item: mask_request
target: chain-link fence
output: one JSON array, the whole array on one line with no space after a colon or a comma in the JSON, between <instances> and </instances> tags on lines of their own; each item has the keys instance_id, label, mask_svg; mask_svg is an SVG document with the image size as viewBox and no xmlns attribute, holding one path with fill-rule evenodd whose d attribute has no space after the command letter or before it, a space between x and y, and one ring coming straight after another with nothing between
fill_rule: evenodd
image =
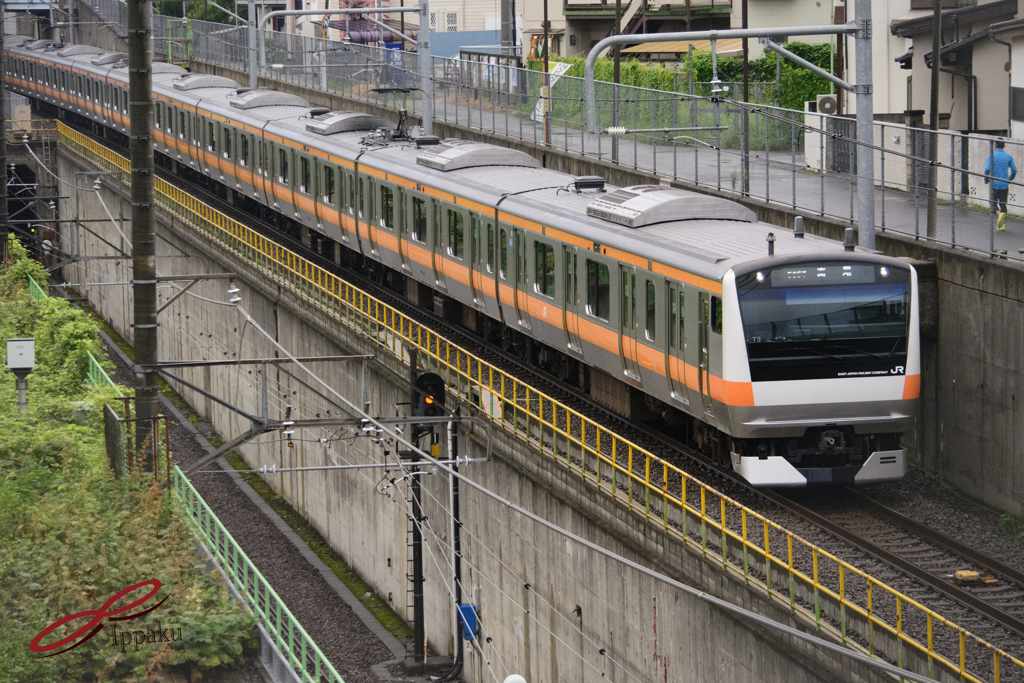
<instances>
[{"instance_id":1,"label":"chain-link fence","mask_svg":"<svg viewBox=\"0 0 1024 683\"><path fill-rule=\"evenodd\" d=\"M685 73L677 77L674 92L597 82L598 126L626 129L619 137L585 134L584 79L551 74L550 97L542 98L545 75L534 70L435 56L429 68L434 84L434 119L616 163L630 168L843 222L857 223L855 123L852 119L773 107L777 84L758 84L750 105L737 101L738 83L712 97L711 83L691 83ZM986 161L994 154L996 138L943 131L936 134L937 163L928 163L929 131L904 124L876 121L873 148L876 190L874 226L882 230L1014 259L1024 259L1024 194L1021 183L1010 183L1000 213L1005 213L1005 229L990 200L990 184L985 184ZM420 114L424 100L419 81L424 70L416 53L266 31L263 76ZM193 60L249 71L247 27L196 21L192 25ZM153 40L159 58L186 43L172 39L172 24L163 18ZM1006 153L1021 160L1021 142L1007 141ZM929 211L931 172L936 171L935 196ZM95 0L119 5L118 0Z\"/></svg>"},{"instance_id":2,"label":"chain-link fence","mask_svg":"<svg viewBox=\"0 0 1024 683\"><path fill-rule=\"evenodd\" d=\"M170 486L172 465L170 456L169 425L167 418L163 416L142 419L134 416L133 397L124 397L121 404L115 408L108 404L103 406L105 446L109 463L116 479L123 479L131 475L163 478L166 484Z\"/></svg>"}]
</instances>

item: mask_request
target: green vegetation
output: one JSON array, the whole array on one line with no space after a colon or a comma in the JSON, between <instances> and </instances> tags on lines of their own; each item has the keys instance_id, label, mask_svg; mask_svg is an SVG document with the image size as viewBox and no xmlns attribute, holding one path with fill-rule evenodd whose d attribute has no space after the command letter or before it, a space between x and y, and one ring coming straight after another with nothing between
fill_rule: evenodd
<instances>
[{"instance_id":1,"label":"green vegetation","mask_svg":"<svg viewBox=\"0 0 1024 683\"><path fill-rule=\"evenodd\" d=\"M0 670L2 679L38 683L91 680L143 681L158 667L183 664L194 671L240 663L245 648L253 644L254 622L231 597L217 572L208 572L196 552L196 542L177 511L171 494L138 477L115 482L106 457L101 409L105 401L113 403L114 389L90 389L86 382L86 350L103 359L94 321L59 298L31 302L25 276L45 284L46 273L15 243L15 264L0 273L0 330L4 337L35 337L37 367L29 377L28 410L18 414L13 375L0 379L0 582L5 587L0 601ZM32 639L47 626L70 614L99 609L107 599L132 584L157 578L163 584L157 598L168 597L156 611L139 619L106 623L96 636L75 649L45 659L28 649ZM112 644L112 624L120 631L155 631L159 620L161 629L180 629L180 641L119 645ZM51 644L87 624L86 616L52 632L41 644ZM113 610L145 595L145 587L112 606Z\"/></svg>"},{"instance_id":2,"label":"green vegetation","mask_svg":"<svg viewBox=\"0 0 1024 683\"><path fill-rule=\"evenodd\" d=\"M996 528L998 531L1012 536L1016 536L1024 541L1024 522L1020 521L1015 517L1008 513L1003 513L997 521Z\"/></svg>"},{"instance_id":3,"label":"green vegetation","mask_svg":"<svg viewBox=\"0 0 1024 683\"><path fill-rule=\"evenodd\" d=\"M780 107L803 111L805 101L814 101L818 95L832 92L832 86L827 80L784 58L781 61L781 79L776 87L776 54L767 52L761 57L748 62L749 83L759 85L760 103L773 105L777 99ZM672 70L659 63L642 63L634 59L622 59L620 66L620 84L636 87L673 92L688 92L689 74L692 67L697 95L710 95L707 84L712 80L713 74L711 52L695 51L680 61L678 69ZM831 44L786 43L786 48L795 54L828 71L832 70L833 52ZM719 57L718 62L718 79L726 84L742 82L742 59L737 57ZM600 57L595 64L595 78L599 81L613 82L613 59ZM574 57L553 57L557 62L569 62L573 65L566 75L583 78L586 56ZM543 71L543 61L531 58L527 68L537 71ZM728 93L733 97L739 97L740 93Z\"/></svg>"}]
</instances>

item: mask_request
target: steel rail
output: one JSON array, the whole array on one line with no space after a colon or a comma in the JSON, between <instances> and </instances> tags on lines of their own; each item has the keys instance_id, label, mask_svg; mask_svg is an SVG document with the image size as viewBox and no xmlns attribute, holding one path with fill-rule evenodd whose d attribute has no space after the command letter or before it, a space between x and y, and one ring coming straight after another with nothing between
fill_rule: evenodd
<instances>
[{"instance_id":1,"label":"steel rail","mask_svg":"<svg viewBox=\"0 0 1024 683\"><path fill-rule=\"evenodd\" d=\"M852 546L901 571L933 589L966 607L984 615L996 623L1024 638L1024 622L965 590L949 582L867 539L853 531L794 501L778 493L769 491L765 494L783 508L811 521Z\"/></svg>"}]
</instances>

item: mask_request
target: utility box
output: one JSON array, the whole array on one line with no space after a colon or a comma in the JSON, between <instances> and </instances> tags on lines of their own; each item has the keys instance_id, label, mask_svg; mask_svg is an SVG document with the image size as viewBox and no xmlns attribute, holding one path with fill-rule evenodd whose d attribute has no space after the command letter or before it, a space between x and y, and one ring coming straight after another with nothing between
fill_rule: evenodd
<instances>
[{"instance_id":1,"label":"utility box","mask_svg":"<svg viewBox=\"0 0 1024 683\"><path fill-rule=\"evenodd\" d=\"M464 640L471 641L475 640L478 632L476 607L471 604L459 604L458 607Z\"/></svg>"},{"instance_id":2,"label":"utility box","mask_svg":"<svg viewBox=\"0 0 1024 683\"><path fill-rule=\"evenodd\" d=\"M26 338L22 339L7 339L7 367L19 377L23 378L33 370L35 362L34 343L34 338Z\"/></svg>"}]
</instances>

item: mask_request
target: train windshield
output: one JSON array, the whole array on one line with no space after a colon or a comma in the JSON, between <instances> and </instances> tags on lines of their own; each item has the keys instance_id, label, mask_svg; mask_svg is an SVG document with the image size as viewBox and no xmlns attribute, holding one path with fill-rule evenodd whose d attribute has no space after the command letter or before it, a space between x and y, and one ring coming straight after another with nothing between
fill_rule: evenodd
<instances>
[{"instance_id":1,"label":"train windshield","mask_svg":"<svg viewBox=\"0 0 1024 683\"><path fill-rule=\"evenodd\" d=\"M766 381L903 374L906 365L907 339L910 311L910 273L908 269L878 264L826 262L790 265L737 276L737 287L752 381Z\"/></svg>"}]
</instances>

